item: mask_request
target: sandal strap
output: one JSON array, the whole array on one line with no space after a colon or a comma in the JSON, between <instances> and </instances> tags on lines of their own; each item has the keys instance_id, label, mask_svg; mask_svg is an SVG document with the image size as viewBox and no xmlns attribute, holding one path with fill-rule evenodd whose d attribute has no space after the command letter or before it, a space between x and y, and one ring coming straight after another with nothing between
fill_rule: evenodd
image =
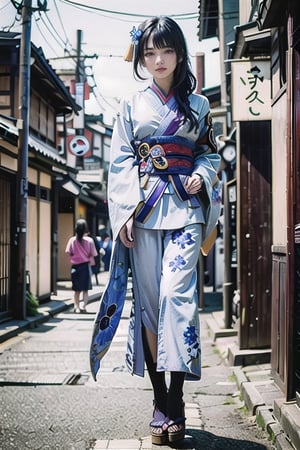
<instances>
[{"instance_id":1,"label":"sandal strap","mask_svg":"<svg viewBox=\"0 0 300 450\"><path fill-rule=\"evenodd\" d=\"M185 423L186 419L185 417L181 417L177 418L173 420L169 421L176 425L183 424Z\"/></svg>"},{"instance_id":2,"label":"sandal strap","mask_svg":"<svg viewBox=\"0 0 300 450\"><path fill-rule=\"evenodd\" d=\"M155 406L153 413L153 418L149 425L152 427L162 427L166 420L166 416Z\"/></svg>"},{"instance_id":3,"label":"sandal strap","mask_svg":"<svg viewBox=\"0 0 300 450\"><path fill-rule=\"evenodd\" d=\"M170 427L175 426L177 427L178 426L180 430L182 428L181 425L185 426L186 417L180 417L173 420L173 419L166 418L168 419L168 421L167 419L163 425L163 429L166 430L168 430Z\"/></svg>"}]
</instances>

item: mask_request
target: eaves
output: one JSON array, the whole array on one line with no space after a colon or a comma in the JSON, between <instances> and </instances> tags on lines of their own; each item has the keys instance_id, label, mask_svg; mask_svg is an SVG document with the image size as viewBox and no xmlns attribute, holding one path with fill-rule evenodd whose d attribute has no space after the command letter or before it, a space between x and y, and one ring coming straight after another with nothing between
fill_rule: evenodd
<instances>
[{"instance_id":1,"label":"eaves","mask_svg":"<svg viewBox=\"0 0 300 450\"><path fill-rule=\"evenodd\" d=\"M70 172L77 173L77 169L67 165L66 159L57 154L56 150L42 141L31 135L28 138L28 148L30 163L40 164L46 169L52 171L53 166L66 172ZM17 148L18 146L19 131L17 127L17 120L12 118L8 119L0 115L0 138Z\"/></svg>"},{"instance_id":2,"label":"eaves","mask_svg":"<svg viewBox=\"0 0 300 450\"><path fill-rule=\"evenodd\" d=\"M65 102L66 110L68 105L76 114L81 110L81 106L77 104L67 88L46 59L41 47L37 48L32 42L31 45L31 54L34 59L34 63L32 69L38 71L39 76L43 82L51 86L54 91L55 92L60 95L61 99Z\"/></svg>"},{"instance_id":3,"label":"eaves","mask_svg":"<svg viewBox=\"0 0 300 450\"><path fill-rule=\"evenodd\" d=\"M259 3L258 17L257 19L260 29L272 28L277 27L281 27L285 23L287 19L288 7L288 2L281 0L261 0L260 5ZM297 4L299 8L299 0L291 0L290 7Z\"/></svg>"},{"instance_id":4,"label":"eaves","mask_svg":"<svg viewBox=\"0 0 300 450\"><path fill-rule=\"evenodd\" d=\"M230 59L252 58L256 57L269 56L271 49L271 29L259 30L257 21L253 21L243 25L235 27L235 41L230 44L231 48L230 53Z\"/></svg>"},{"instance_id":5,"label":"eaves","mask_svg":"<svg viewBox=\"0 0 300 450\"><path fill-rule=\"evenodd\" d=\"M67 114L73 111L77 114L82 109L80 105L78 105L68 89L49 63L45 56L41 47L38 47L31 43L31 63L30 67L31 75L31 87L37 86L41 93L45 95L48 101L52 102L58 114ZM19 53L20 51L21 39L19 34L6 32L0 32L0 47L2 56L9 53L13 56L8 60L14 71L20 70L20 57Z\"/></svg>"}]
</instances>

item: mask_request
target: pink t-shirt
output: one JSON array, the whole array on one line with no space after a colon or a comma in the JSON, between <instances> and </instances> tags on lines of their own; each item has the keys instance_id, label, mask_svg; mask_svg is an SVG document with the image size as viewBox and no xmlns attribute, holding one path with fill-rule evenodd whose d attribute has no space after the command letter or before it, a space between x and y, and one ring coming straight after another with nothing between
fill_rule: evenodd
<instances>
[{"instance_id":1,"label":"pink t-shirt","mask_svg":"<svg viewBox=\"0 0 300 450\"><path fill-rule=\"evenodd\" d=\"M97 256L97 251L94 242L92 238L88 236L84 236L81 241L77 240L75 236L74 236L69 239L67 244L65 252L70 256L70 260L71 264L80 264L86 262L90 262L90 258Z\"/></svg>"}]
</instances>

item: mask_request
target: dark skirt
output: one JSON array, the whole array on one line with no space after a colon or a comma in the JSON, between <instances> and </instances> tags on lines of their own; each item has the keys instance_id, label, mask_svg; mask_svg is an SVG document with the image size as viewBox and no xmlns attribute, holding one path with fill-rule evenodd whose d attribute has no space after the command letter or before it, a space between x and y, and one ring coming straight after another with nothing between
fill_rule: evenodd
<instances>
[{"instance_id":1,"label":"dark skirt","mask_svg":"<svg viewBox=\"0 0 300 450\"><path fill-rule=\"evenodd\" d=\"M71 273L72 289L75 291L86 291L93 288L92 287L91 278L90 267L88 262L76 265L72 265L71 269Z\"/></svg>"}]
</instances>

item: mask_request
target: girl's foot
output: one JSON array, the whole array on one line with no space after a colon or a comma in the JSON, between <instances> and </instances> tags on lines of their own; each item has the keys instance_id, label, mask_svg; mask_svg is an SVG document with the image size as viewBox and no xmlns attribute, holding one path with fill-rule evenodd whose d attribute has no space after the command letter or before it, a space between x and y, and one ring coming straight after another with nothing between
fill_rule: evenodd
<instances>
[{"instance_id":1,"label":"girl's foot","mask_svg":"<svg viewBox=\"0 0 300 450\"><path fill-rule=\"evenodd\" d=\"M185 420L187 420L183 417L182 417L172 420L168 420L168 422L163 425L163 429L167 432L168 436L168 439L170 443L176 442L181 440L184 439L185 435Z\"/></svg>"},{"instance_id":2,"label":"girl's foot","mask_svg":"<svg viewBox=\"0 0 300 450\"><path fill-rule=\"evenodd\" d=\"M152 438L152 444L161 445L165 445L168 441L168 431L166 427L165 426L166 424L169 420L169 418L164 415L158 408L155 404L153 414L153 418L149 425Z\"/></svg>"}]
</instances>

